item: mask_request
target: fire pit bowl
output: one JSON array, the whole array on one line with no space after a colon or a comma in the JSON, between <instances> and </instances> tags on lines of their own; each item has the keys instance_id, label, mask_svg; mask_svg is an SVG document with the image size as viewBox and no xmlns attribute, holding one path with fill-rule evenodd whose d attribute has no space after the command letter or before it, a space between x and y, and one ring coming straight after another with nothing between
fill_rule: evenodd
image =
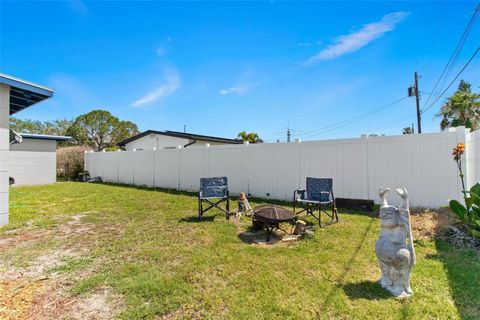
<instances>
[{"instance_id":1,"label":"fire pit bowl","mask_svg":"<svg viewBox=\"0 0 480 320\"><path fill-rule=\"evenodd\" d=\"M281 229L279 226L280 223L285 222L295 223L296 217L294 213L287 209L280 206L274 205L262 205L255 208L254 210L252 223L254 228L259 226L266 229L267 233L267 243L270 239L272 233L274 229Z\"/></svg>"}]
</instances>

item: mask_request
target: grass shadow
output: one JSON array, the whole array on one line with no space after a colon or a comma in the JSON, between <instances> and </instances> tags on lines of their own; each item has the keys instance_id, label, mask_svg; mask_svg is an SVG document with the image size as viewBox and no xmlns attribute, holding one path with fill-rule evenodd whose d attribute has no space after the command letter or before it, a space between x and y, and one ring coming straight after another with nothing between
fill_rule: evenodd
<instances>
[{"instance_id":1,"label":"grass shadow","mask_svg":"<svg viewBox=\"0 0 480 320\"><path fill-rule=\"evenodd\" d=\"M458 249L441 239L436 239L435 242L438 254L438 258L442 262L447 274L452 297L455 305L462 319L480 319L480 296L478 293L480 286L480 254L473 249L464 248Z\"/></svg>"},{"instance_id":2,"label":"grass shadow","mask_svg":"<svg viewBox=\"0 0 480 320\"><path fill-rule=\"evenodd\" d=\"M186 217L182 218L177 221L180 223L198 223L209 222L213 222L218 214L214 214L216 215L211 215L205 216L200 220L199 221L198 215Z\"/></svg>"},{"instance_id":3,"label":"grass shadow","mask_svg":"<svg viewBox=\"0 0 480 320\"><path fill-rule=\"evenodd\" d=\"M392 295L377 282L369 281L363 281L363 282L344 285L342 286L343 290L347 296L351 299L365 299L372 300L385 299L392 298Z\"/></svg>"},{"instance_id":4,"label":"grass shadow","mask_svg":"<svg viewBox=\"0 0 480 320\"><path fill-rule=\"evenodd\" d=\"M336 280L339 285L343 287L344 285L343 283L347 275L352 269L355 265L355 261L360 253L367 240L368 236L372 229L375 219L371 218L367 226L364 230L363 234L360 236L360 240L357 245L349 259L347 263L342 266L343 270L340 275ZM320 309L325 309L332 301L328 299L321 304L322 308ZM326 295L326 297L330 297L336 289L336 287L332 287L332 288Z\"/></svg>"}]
</instances>

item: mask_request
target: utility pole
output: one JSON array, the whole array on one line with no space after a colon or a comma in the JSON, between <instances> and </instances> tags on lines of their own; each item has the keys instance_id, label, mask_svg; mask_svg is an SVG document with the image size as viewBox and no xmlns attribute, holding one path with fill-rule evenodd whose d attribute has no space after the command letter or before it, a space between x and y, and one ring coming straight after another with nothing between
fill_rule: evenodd
<instances>
[{"instance_id":1,"label":"utility pole","mask_svg":"<svg viewBox=\"0 0 480 320\"><path fill-rule=\"evenodd\" d=\"M298 132L301 132L301 130L295 130L290 127L289 121L288 120L288 124L286 128L283 129L286 129L287 141L287 142L291 142L291 139L292 133L294 134ZM276 134L285 134L285 131L281 132L276 132Z\"/></svg>"},{"instance_id":2,"label":"utility pole","mask_svg":"<svg viewBox=\"0 0 480 320\"><path fill-rule=\"evenodd\" d=\"M421 120L420 101L419 91L418 82L418 78L419 78L417 73L416 70L414 75L415 81L415 90L416 102L417 120L417 131L420 135L421 133Z\"/></svg>"}]
</instances>

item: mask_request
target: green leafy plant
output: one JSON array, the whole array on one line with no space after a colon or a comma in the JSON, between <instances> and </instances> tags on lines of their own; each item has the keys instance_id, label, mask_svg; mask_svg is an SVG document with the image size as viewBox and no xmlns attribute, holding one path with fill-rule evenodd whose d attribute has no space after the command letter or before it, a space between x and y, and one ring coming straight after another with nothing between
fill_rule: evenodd
<instances>
[{"instance_id":1,"label":"green leafy plant","mask_svg":"<svg viewBox=\"0 0 480 320\"><path fill-rule=\"evenodd\" d=\"M463 154L465 150L465 145L460 142L453 150L454 161L456 161L462 185L462 190L464 197L464 201L465 205L456 200L451 200L449 203L449 207L466 226L470 234L476 238L480 238L480 184L478 183L471 187L469 191L465 190L464 176L461 163Z\"/></svg>"}]
</instances>

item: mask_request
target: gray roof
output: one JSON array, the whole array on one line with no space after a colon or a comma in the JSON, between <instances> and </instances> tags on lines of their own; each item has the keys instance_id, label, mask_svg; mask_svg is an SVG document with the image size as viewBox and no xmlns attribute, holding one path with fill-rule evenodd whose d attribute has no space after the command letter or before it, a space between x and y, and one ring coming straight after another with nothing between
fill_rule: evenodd
<instances>
[{"instance_id":1,"label":"gray roof","mask_svg":"<svg viewBox=\"0 0 480 320\"><path fill-rule=\"evenodd\" d=\"M141 138L150 134L155 134L187 139L190 140L199 140L213 142L229 144L242 144L244 141L237 139L233 139L203 135L181 132L165 130L167 131L146 130L148 131L143 132L132 137L124 140L116 145L122 147L131 142Z\"/></svg>"},{"instance_id":2,"label":"gray roof","mask_svg":"<svg viewBox=\"0 0 480 320\"><path fill-rule=\"evenodd\" d=\"M30 139L47 140L66 141L72 140L72 138L68 136L58 136L52 135L34 134L20 133L19 135L24 139Z\"/></svg>"},{"instance_id":3,"label":"gray roof","mask_svg":"<svg viewBox=\"0 0 480 320\"><path fill-rule=\"evenodd\" d=\"M20 111L36 103L40 102L53 96L53 90L49 88L30 82L20 79L4 74L0 73L0 83L10 86L10 115Z\"/></svg>"}]
</instances>

